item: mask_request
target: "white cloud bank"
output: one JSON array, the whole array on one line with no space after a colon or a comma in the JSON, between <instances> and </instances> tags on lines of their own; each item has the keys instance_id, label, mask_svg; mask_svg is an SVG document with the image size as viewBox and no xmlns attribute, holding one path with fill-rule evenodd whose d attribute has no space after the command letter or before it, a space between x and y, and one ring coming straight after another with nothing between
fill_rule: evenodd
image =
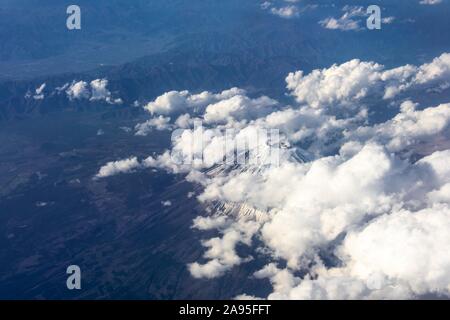
<instances>
[{"instance_id":1,"label":"white cloud bank","mask_svg":"<svg viewBox=\"0 0 450 320\"><path fill-rule=\"evenodd\" d=\"M353 60L305 75L302 71L291 73L286 79L289 92L297 100L293 106L283 106L268 97L250 98L243 90L233 89L216 94L207 92L196 95L185 91L167 93L147 104L146 109L165 123L181 130L170 149L159 156L149 157L139 164L135 158L108 164L100 170L99 175L106 176L140 167L161 167L171 172L187 174L186 180L202 185L203 191L197 198L207 206L211 203L222 203L224 207L244 203L246 215L225 217L222 212L194 219L194 228L200 230L217 230L219 235L202 243L206 250L202 261L194 262L187 267L195 278L212 278L221 276L235 266L247 262L252 257L240 257L236 250L237 245L255 246L253 239L258 237L260 245L254 250L266 253L267 266L255 273L255 280L268 278L274 288L268 299L401 299L419 297L427 294L450 295L450 153L450 103L421 106L401 96L417 90L425 94L429 88L441 87L450 80L450 54L446 53L422 66L407 65L388 70L376 63ZM225 147L222 132L227 129L239 129L231 136L235 143L245 139L252 142L262 158L270 148L271 139L251 140L257 129L280 129L283 146L278 165L239 165L222 163ZM202 161L188 163L175 161L185 159L192 150L198 128L193 130L195 121L202 121L205 126L203 134L204 156ZM399 109L398 113L386 121L369 125L369 101ZM244 294L239 298L250 298Z\"/></svg>"},{"instance_id":2,"label":"white cloud bank","mask_svg":"<svg viewBox=\"0 0 450 320\"><path fill-rule=\"evenodd\" d=\"M360 6L346 6L341 9L345 12L341 17L337 18L330 17L323 20L318 23L327 29L341 30L346 31L352 30L356 30L360 29L360 19L357 17L364 17L366 14L364 7Z\"/></svg>"},{"instance_id":3,"label":"white cloud bank","mask_svg":"<svg viewBox=\"0 0 450 320\"><path fill-rule=\"evenodd\" d=\"M372 95L381 95L385 99L391 99L400 93L409 89L431 86L450 78L450 53L445 53L431 61L418 67L409 65L387 70L384 66L373 62L366 62L355 59L339 65L336 64L326 69L316 70L305 76L302 71L290 73L286 79L288 86L299 103L306 103L315 108L339 105L353 105L357 102Z\"/></svg>"}]
</instances>

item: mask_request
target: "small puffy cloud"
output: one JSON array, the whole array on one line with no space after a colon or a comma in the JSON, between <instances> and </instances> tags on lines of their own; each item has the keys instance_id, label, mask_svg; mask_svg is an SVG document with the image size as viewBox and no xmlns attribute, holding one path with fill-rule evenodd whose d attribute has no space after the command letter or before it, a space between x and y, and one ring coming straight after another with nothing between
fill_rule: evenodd
<instances>
[{"instance_id":1,"label":"small puffy cloud","mask_svg":"<svg viewBox=\"0 0 450 320\"><path fill-rule=\"evenodd\" d=\"M122 173L128 173L140 167L140 165L136 157L132 157L130 158L116 161L110 162L100 168L99 172L97 173L96 178L103 178L115 175Z\"/></svg>"},{"instance_id":2,"label":"small puffy cloud","mask_svg":"<svg viewBox=\"0 0 450 320\"><path fill-rule=\"evenodd\" d=\"M46 87L46 83L43 83L42 85L37 88L36 87L35 94L33 97L33 99L38 100L43 100L45 96L44 93L44 91Z\"/></svg>"},{"instance_id":3,"label":"small puffy cloud","mask_svg":"<svg viewBox=\"0 0 450 320\"><path fill-rule=\"evenodd\" d=\"M104 79L98 79L91 81L90 85L92 90L90 101L91 100L103 100L110 99L111 94L108 89L107 91L108 80Z\"/></svg>"},{"instance_id":4,"label":"small puffy cloud","mask_svg":"<svg viewBox=\"0 0 450 320\"><path fill-rule=\"evenodd\" d=\"M88 99L90 95L89 89L88 87L88 83L84 81L80 81L78 82L74 82L67 88L66 93L70 100L79 99Z\"/></svg>"},{"instance_id":5,"label":"small puffy cloud","mask_svg":"<svg viewBox=\"0 0 450 320\"><path fill-rule=\"evenodd\" d=\"M435 153L412 165L389 159L382 173L374 166L371 176L358 186L353 182L347 185L346 178L357 179L356 171L367 172L370 163L379 164L379 159L356 161L352 159L340 165L349 175L340 183L333 182L329 185L341 191L342 199L335 198L323 189L328 180L314 176L315 181L320 183L322 188L319 193L312 191L312 195L327 194L323 202L338 200L328 211L322 207L312 216L305 215L305 210L316 210L322 200L318 196L311 205L302 195L310 189L292 190L301 207L295 208L286 201L284 210L274 216L262 229L264 243L274 248L275 252L288 261L288 269L279 269L273 262L256 273L255 278L270 278L274 290L267 298L272 299L395 299L417 298L425 294L450 295L450 259L443 253L449 250L449 238L450 210L445 192L450 179L449 150ZM310 250L334 242L338 234L346 234L341 244L336 247L334 252L340 262L338 267L327 268L317 256L317 250ZM375 218L365 218L361 220L353 220L359 215L349 214L359 206L362 214L369 212L375 213ZM301 278L293 274L306 264L314 264L308 275ZM354 189L355 202L347 197L344 185ZM382 201L378 206L362 208L377 198ZM309 260L303 253L301 261L295 254L309 249ZM371 185L372 191L359 193L356 189ZM431 193L417 192L417 188L434 189ZM321 244L320 238L328 233L329 238ZM266 235L266 228L273 229L273 235ZM346 226L348 232L342 233L341 226ZM407 193L413 194L414 199L408 200ZM428 203L430 207L419 209ZM306 240L309 245L301 246Z\"/></svg>"},{"instance_id":6,"label":"small puffy cloud","mask_svg":"<svg viewBox=\"0 0 450 320\"><path fill-rule=\"evenodd\" d=\"M200 230L206 230L219 229L229 225L229 221L227 217L223 215L220 216L206 217L204 217L200 216L195 218L193 222L193 228Z\"/></svg>"},{"instance_id":7,"label":"small puffy cloud","mask_svg":"<svg viewBox=\"0 0 450 320\"><path fill-rule=\"evenodd\" d=\"M223 237L218 237L203 241L202 244L207 250L203 257L209 260L203 264L197 262L187 265L192 276L196 278L215 278L220 276L233 267L251 259L250 257L245 259L238 256L236 252L236 247L238 243L244 243L250 246L253 235L257 232L259 226L255 221L238 220L225 229L221 231ZM210 229L214 226L218 227L222 227L224 223L219 217L216 221L198 221L194 222L194 227L199 227L202 229Z\"/></svg>"},{"instance_id":8,"label":"small puffy cloud","mask_svg":"<svg viewBox=\"0 0 450 320\"><path fill-rule=\"evenodd\" d=\"M193 126L193 123L195 121L191 118L190 114L186 113L186 114L181 115L176 119L175 123L176 127L186 129Z\"/></svg>"},{"instance_id":9,"label":"small puffy cloud","mask_svg":"<svg viewBox=\"0 0 450 320\"><path fill-rule=\"evenodd\" d=\"M382 19L382 23L386 24L390 24L394 22L395 21L395 17L391 16L383 18Z\"/></svg>"},{"instance_id":10,"label":"small puffy cloud","mask_svg":"<svg viewBox=\"0 0 450 320\"><path fill-rule=\"evenodd\" d=\"M432 62L424 64L419 68L414 80L415 83L422 84L438 80L447 79L447 81L450 77L450 53L445 53L440 56L432 60Z\"/></svg>"},{"instance_id":11,"label":"small puffy cloud","mask_svg":"<svg viewBox=\"0 0 450 320\"><path fill-rule=\"evenodd\" d=\"M204 120L208 123L225 123L233 121L250 120L269 114L278 103L274 100L264 96L257 99L251 99L245 96L237 95L228 99L222 100L214 104L208 105L203 116Z\"/></svg>"},{"instance_id":12,"label":"small puffy cloud","mask_svg":"<svg viewBox=\"0 0 450 320\"><path fill-rule=\"evenodd\" d=\"M248 121L268 114L273 111L278 102L265 96L256 99L252 99L246 96L243 90L237 88L233 88L219 93L203 92L199 94L192 94L187 91L173 91L165 93L146 105L145 109L153 115L160 115L160 118L154 118L152 126L158 121L163 122L170 118L161 117L171 115L176 119L174 124L179 128L187 128L193 125L195 118L192 117L197 115L199 120L203 120L209 124L224 124L236 121ZM142 124L144 127L149 125Z\"/></svg>"},{"instance_id":13,"label":"small puffy cloud","mask_svg":"<svg viewBox=\"0 0 450 320\"><path fill-rule=\"evenodd\" d=\"M135 127L135 135L140 136L145 136L150 132L151 132L153 128L160 131L169 129L171 127L170 124L170 117L169 117L160 116L153 118L143 123L137 124Z\"/></svg>"},{"instance_id":14,"label":"small puffy cloud","mask_svg":"<svg viewBox=\"0 0 450 320\"><path fill-rule=\"evenodd\" d=\"M446 135L450 134L450 104L442 104L438 106L426 108L422 110L416 110L416 104L410 101L405 101L401 106L401 112L397 114L394 118L386 122L371 127L363 126L348 134L348 140L365 141L372 140L383 144L391 151L396 152L411 149L412 146L421 144L428 142L432 142L435 137L442 134Z\"/></svg>"},{"instance_id":15,"label":"small puffy cloud","mask_svg":"<svg viewBox=\"0 0 450 320\"><path fill-rule=\"evenodd\" d=\"M197 95L184 91L161 96L147 106L151 113L176 120L170 125L180 129L169 150L132 164L132 168L160 167L175 173L184 173L188 181L202 189L197 198L211 215L194 219L193 228L202 231L217 232L218 236L202 241L206 251L201 259L188 265L189 270L195 278L215 278L252 258L238 255L237 246L244 245L266 254L266 266L254 274L253 280L268 278L273 288L269 299L394 299L416 298L426 294L450 295L450 261L445 252L449 251L450 203L450 152L448 145L450 134L450 104L419 105L409 100L393 100L399 95L413 89L427 95L427 89L443 86L449 81L448 54L444 54L429 63L419 66L407 65L388 70L380 64L355 60L306 74L300 71L290 74L286 80L289 91L297 99L293 105L285 106L267 97L251 98L236 88L220 94L205 92ZM266 164L223 162L228 151L223 132L230 129L233 145L237 146L239 141L247 141L260 158L268 157L273 142L269 139L254 139L260 129L279 129L281 146L277 163ZM375 100L379 106L391 102L392 109L399 107L397 113L389 119L373 123L369 122L367 100ZM127 172L130 167L109 163L107 172ZM206 128L195 126L200 119ZM243 148L232 152L243 153Z\"/></svg>"},{"instance_id":16,"label":"small puffy cloud","mask_svg":"<svg viewBox=\"0 0 450 320\"><path fill-rule=\"evenodd\" d=\"M318 23L324 27L324 28L329 29L346 31L355 30L360 30L360 21L359 17L363 17L367 14L362 6L344 6L343 9L344 13L341 17L337 18L330 17L323 20Z\"/></svg>"},{"instance_id":17,"label":"small puffy cloud","mask_svg":"<svg viewBox=\"0 0 450 320\"><path fill-rule=\"evenodd\" d=\"M265 10L271 7L272 5L273 4L269 1L263 1L265 2L261 3L261 9Z\"/></svg>"},{"instance_id":18,"label":"small puffy cloud","mask_svg":"<svg viewBox=\"0 0 450 320\"><path fill-rule=\"evenodd\" d=\"M97 79L92 81L91 81L90 85L91 89L91 95L90 100L93 101L103 100L104 101L111 104L121 104L122 102L121 98L113 99L111 93L107 88L108 84L109 83L107 79Z\"/></svg>"},{"instance_id":19,"label":"small puffy cloud","mask_svg":"<svg viewBox=\"0 0 450 320\"><path fill-rule=\"evenodd\" d=\"M232 88L232 89L223 91L223 92L216 94L211 93L206 91L199 94L192 94L188 91L170 91L158 97L153 101L148 103L144 108L152 114L165 115L180 114L188 112L194 113L203 111L206 106L212 103L238 95L245 94L245 91L237 88Z\"/></svg>"},{"instance_id":20,"label":"small puffy cloud","mask_svg":"<svg viewBox=\"0 0 450 320\"><path fill-rule=\"evenodd\" d=\"M425 5L434 5L442 3L442 0L421 0L420 3L420 4Z\"/></svg>"},{"instance_id":21,"label":"small puffy cloud","mask_svg":"<svg viewBox=\"0 0 450 320\"><path fill-rule=\"evenodd\" d=\"M190 171L189 170L189 166L180 166L169 151L167 151L162 154L155 157L151 156L148 157L141 162L144 167L161 168L173 173L177 173Z\"/></svg>"},{"instance_id":22,"label":"small puffy cloud","mask_svg":"<svg viewBox=\"0 0 450 320\"><path fill-rule=\"evenodd\" d=\"M193 198L196 194L195 192L190 192L187 194L187 198L189 199Z\"/></svg>"},{"instance_id":23,"label":"small puffy cloud","mask_svg":"<svg viewBox=\"0 0 450 320\"><path fill-rule=\"evenodd\" d=\"M109 83L107 79L97 79L88 83L84 81L74 81L70 84L66 84L60 88L56 88L56 92L61 92L64 88L66 93L69 100L79 100L88 99L91 101L104 101L110 104L121 104L122 100L119 98L113 98L111 92L107 89L108 83Z\"/></svg>"},{"instance_id":24,"label":"small puffy cloud","mask_svg":"<svg viewBox=\"0 0 450 320\"><path fill-rule=\"evenodd\" d=\"M370 88L376 86L380 79L383 66L373 62L363 62L357 59L355 59L339 65L334 65L329 68L321 70L315 70L305 76L301 70L294 73L290 73L286 79L287 87L295 97L299 103L306 103L314 108L318 108L322 106L330 106L336 104L347 104L360 99L366 97Z\"/></svg>"},{"instance_id":25,"label":"small puffy cloud","mask_svg":"<svg viewBox=\"0 0 450 320\"><path fill-rule=\"evenodd\" d=\"M184 111L187 103L188 91L176 92L178 91L172 91L163 94L163 95L158 97L155 101L148 103L145 107L150 113L155 114L165 114L165 115L177 112L178 111Z\"/></svg>"},{"instance_id":26,"label":"small puffy cloud","mask_svg":"<svg viewBox=\"0 0 450 320\"><path fill-rule=\"evenodd\" d=\"M121 130L126 133L130 133L132 130L132 128L125 126L121 126L120 129Z\"/></svg>"},{"instance_id":27,"label":"small puffy cloud","mask_svg":"<svg viewBox=\"0 0 450 320\"><path fill-rule=\"evenodd\" d=\"M299 10L296 6L290 5L288 6L286 6L278 8L271 8L270 11L273 14L278 16L282 18L290 18L297 17L299 14Z\"/></svg>"},{"instance_id":28,"label":"small puffy cloud","mask_svg":"<svg viewBox=\"0 0 450 320\"><path fill-rule=\"evenodd\" d=\"M161 202L162 206L167 207L168 207L172 206L172 202L168 200L164 201Z\"/></svg>"},{"instance_id":29,"label":"small puffy cloud","mask_svg":"<svg viewBox=\"0 0 450 320\"><path fill-rule=\"evenodd\" d=\"M258 279L262 279L269 278L272 285L274 293L269 296L269 299L286 299L293 287L294 287L299 283L300 279L294 276L292 272L287 269L279 269L275 263L270 263L260 270L255 273L254 277Z\"/></svg>"}]
</instances>

